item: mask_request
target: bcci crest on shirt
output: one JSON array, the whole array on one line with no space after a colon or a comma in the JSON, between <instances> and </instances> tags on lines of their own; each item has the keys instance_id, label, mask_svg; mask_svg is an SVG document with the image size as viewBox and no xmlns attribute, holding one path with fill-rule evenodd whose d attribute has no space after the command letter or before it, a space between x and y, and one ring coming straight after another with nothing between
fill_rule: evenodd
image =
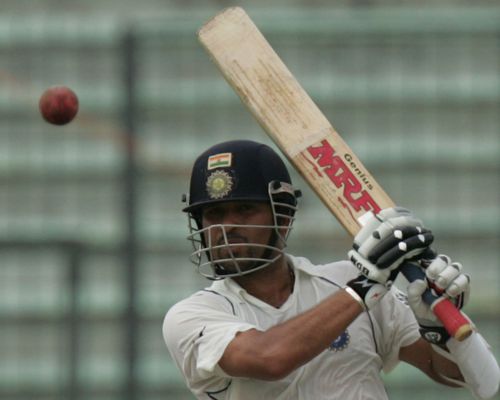
<instances>
[{"instance_id":1,"label":"bcci crest on shirt","mask_svg":"<svg viewBox=\"0 0 500 400\"><path fill-rule=\"evenodd\" d=\"M350 340L350 336L348 331L346 330L340 335L330 344L329 349L331 351L338 352L343 350L347 348L349 344Z\"/></svg>"}]
</instances>

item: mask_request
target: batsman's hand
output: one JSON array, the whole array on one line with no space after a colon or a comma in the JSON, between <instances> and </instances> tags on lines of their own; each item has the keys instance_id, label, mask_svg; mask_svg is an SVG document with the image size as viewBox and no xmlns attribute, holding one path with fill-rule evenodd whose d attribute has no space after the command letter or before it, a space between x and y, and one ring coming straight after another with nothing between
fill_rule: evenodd
<instances>
[{"instance_id":1,"label":"batsman's hand","mask_svg":"<svg viewBox=\"0 0 500 400\"><path fill-rule=\"evenodd\" d=\"M433 236L431 232L423 227L422 221L413 216L409 210L397 207L385 209L377 214L368 214L364 217L363 226L354 239L353 247L348 253L348 257L360 272L360 276L347 283L361 298L368 309L372 307L384 296L398 272L398 267L405 261L418 258L418 256L428 249L433 240Z\"/></svg>"},{"instance_id":2,"label":"batsman's hand","mask_svg":"<svg viewBox=\"0 0 500 400\"><path fill-rule=\"evenodd\" d=\"M364 225L355 237L352 249L348 253L348 257L363 275L371 280L384 284L390 279L391 273L399 267L402 262L418 258L431 244L434 238L431 232L424 227L422 221L413 216L409 210L398 207L381 210L377 215L371 214L365 219Z\"/></svg>"},{"instance_id":3,"label":"batsman's hand","mask_svg":"<svg viewBox=\"0 0 500 400\"><path fill-rule=\"evenodd\" d=\"M439 299L429 306L421 297L428 288L437 296L443 299L449 299L458 309L462 309L467 303L470 295L470 279L469 275L462 273L463 268L461 264L457 262L452 262L448 256L444 255L438 255L425 269L426 281L419 279L410 283L407 290L409 304L414 313L419 324L422 337L433 344L444 345L450 337L439 320L435 315L432 310L435 305L439 303Z\"/></svg>"}]
</instances>

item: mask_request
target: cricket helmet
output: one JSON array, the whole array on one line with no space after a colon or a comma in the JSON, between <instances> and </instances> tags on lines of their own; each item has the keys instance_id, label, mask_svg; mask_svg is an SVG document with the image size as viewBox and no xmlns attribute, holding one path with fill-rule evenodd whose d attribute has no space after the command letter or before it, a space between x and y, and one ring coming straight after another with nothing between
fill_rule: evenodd
<instances>
[{"instance_id":1,"label":"cricket helmet","mask_svg":"<svg viewBox=\"0 0 500 400\"><path fill-rule=\"evenodd\" d=\"M210 148L201 154L196 160L192 170L189 195L183 198L188 204L182 211L189 212L194 212L209 204L227 201L269 201L268 185L272 182L276 182L291 185L291 178L283 161L275 151L267 145L247 140L236 140L220 143ZM296 206L296 194L283 199Z\"/></svg>"},{"instance_id":2,"label":"cricket helmet","mask_svg":"<svg viewBox=\"0 0 500 400\"><path fill-rule=\"evenodd\" d=\"M209 148L196 159L192 170L189 193L182 198L188 205L182 210L189 215L191 233L188 237L195 249L190 258L198 267L198 272L211 279L217 279L249 273L269 265L282 255L282 251L286 244L286 239L292 226L297 205L297 199L302 194L293 188L290 176L285 164L279 155L269 146L249 140L235 140L221 143ZM274 230L263 257L255 260L254 267L243 270L238 263L243 260L235 258L228 260L215 260L210 256L213 245L210 239L210 229L202 227L201 215L204 207L214 204L234 201L257 202L268 202L271 207L274 221L272 225L261 227ZM234 268L223 268L228 262L232 263ZM221 225L220 229L226 231L230 227ZM233 245L227 243L223 245L230 249ZM255 247L263 246L254 244Z\"/></svg>"}]
</instances>

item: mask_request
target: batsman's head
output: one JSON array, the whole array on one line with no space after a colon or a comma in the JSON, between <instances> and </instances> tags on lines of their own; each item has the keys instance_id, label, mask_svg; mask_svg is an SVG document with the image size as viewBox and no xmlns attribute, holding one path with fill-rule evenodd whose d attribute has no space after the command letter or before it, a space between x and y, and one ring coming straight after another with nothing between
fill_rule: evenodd
<instances>
[{"instance_id":1,"label":"batsman's head","mask_svg":"<svg viewBox=\"0 0 500 400\"><path fill-rule=\"evenodd\" d=\"M293 188L290 176L283 161L275 151L267 145L246 140L238 140L220 143L203 152L196 160L192 170L189 194L184 196L184 200L187 204L183 211L187 212L190 220L190 234L188 238L193 243L194 251L190 258L197 266L199 272L208 278L216 279L247 274L263 268L271 264L282 256L288 235L292 226L300 192Z\"/></svg>"}]
</instances>

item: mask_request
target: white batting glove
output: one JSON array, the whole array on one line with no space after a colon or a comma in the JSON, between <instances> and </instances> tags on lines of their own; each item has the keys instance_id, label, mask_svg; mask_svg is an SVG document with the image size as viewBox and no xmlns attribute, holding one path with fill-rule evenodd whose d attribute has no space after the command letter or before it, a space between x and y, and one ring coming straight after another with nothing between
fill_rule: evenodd
<instances>
[{"instance_id":1,"label":"white batting glove","mask_svg":"<svg viewBox=\"0 0 500 400\"><path fill-rule=\"evenodd\" d=\"M444 344L450 337L439 320L434 314L430 306L422 300L422 295L429 287L435 296L441 296L448 299L453 302L458 309L461 309L468 301L470 293L470 277L462 272L462 264L452 261L447 255L438 255L425 270L426 274L426 281L422 280L416 280L410 283L407 290L408 294L408 302L415 315L420 326L422 336L428 341L435 344Z\"/></svg>"},{"instance_id":2,"label":"white batting glove","mask_svg":"<svg viewBox=\"0 0 500 400\"><path fill-rule=\"evenodd\" d=\"M383 210L376 215L370 214L364 217L364 225L354 239L353 248L348 253L349 258L362 275L346 284L355 291L365 303L366 308L371 308L385 295L399 267L404 261L415 258L426 250L434 240L431 232L423 227L422 222L413 216L409 210L396 207Z\"/></svg>"},{"instance_id":3,"label":"white batting glove","mask_svg":"<svg viewBox=\"0 0 500 400\"><path fill-rule=\"evenodd\" d=\"M360 271L363 275L372 280L381 283L386 283L392 272L403 262L419 255L429 247L433 240L433 236L431 232L423 227L422 221L414 217L408 209L396 207L383 210L376 215L372 215L367 218L364 225L354 239L353 249L348 252L348 257Z\"/></svg>"}]
</instances>

